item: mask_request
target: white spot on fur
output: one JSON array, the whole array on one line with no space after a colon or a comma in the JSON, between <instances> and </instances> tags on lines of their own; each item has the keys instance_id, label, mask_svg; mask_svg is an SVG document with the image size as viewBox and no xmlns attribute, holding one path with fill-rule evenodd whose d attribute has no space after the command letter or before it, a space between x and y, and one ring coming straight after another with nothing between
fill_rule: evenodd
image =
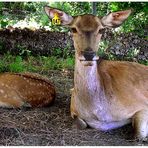
<instances>
[{"instance_id":1,"label":"white spot on fur","mask_svg":"<svg viewBox=\"0 0 148 148\"><path fill-rule=\"evenodd\" d=\"M4 83L1 83L2 86L4 86Z\"/></svg>"},{"instance_id":2,"label":"white spot on fur","mask_svg":"<svg viewBox=\"0 0 148 148\"><path fill-rule=\"evenodd\" d=\"M4 95L4 98L7 98L8 96L9 95Z\"/></svg>"},{"instance_id":3,"label":"white spot on fur","mask_svg":"<svg viewBox=\"0 0 148 148\"><path fill-rule=\"evenodd\" d=\"M0 89L0 93L4 93L4 90Z\"/></svg>"}]
</instances>

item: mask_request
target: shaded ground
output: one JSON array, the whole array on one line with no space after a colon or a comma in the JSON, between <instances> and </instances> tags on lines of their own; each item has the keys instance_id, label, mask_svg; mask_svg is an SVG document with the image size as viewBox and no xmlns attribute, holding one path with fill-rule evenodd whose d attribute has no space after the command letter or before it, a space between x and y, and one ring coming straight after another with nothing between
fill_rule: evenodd
<instances>
[{"instance_id":1,"label":"shaded ground","mask_svg":"<svg viewBox=\"0 0 148 148\"><path fill-rule=\"evenodd\" d=\"M110 131L111 132L100 132L94 129L88 128L84 130L80 130L75 127L74 122L70 116L69 108L70 104L70 95L69 90L73 85L73 72L67 72L51 71L49 75L50 79L54 82L57 90L57 97L55 103L52 107L44 108L38 108L32 109L28 108L18 109L6 109L0 108L0 145L59 145L57 146L66 145L87 145L91 146L96 145L136 145L148 145L148 141L146 142L140 142L132 141L132 126L128 125L122 128Z\"/></svg>"}]
</instances>

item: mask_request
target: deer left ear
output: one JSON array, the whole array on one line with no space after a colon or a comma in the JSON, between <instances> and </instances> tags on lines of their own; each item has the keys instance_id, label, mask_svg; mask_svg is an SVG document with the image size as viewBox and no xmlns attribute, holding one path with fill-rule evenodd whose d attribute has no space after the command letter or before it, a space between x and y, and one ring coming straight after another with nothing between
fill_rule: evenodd
<instances>
[{"instance_id":1,"label":"deer left ear","mask_svg":"<svg viewBox=\"0 0 148 148\"><path fill-rule=\"evenodd\" d=\"M58 9L47 6L45 6L44 9L46 13L49 17L50 18L52 19L54 17L55 13L58 14L59 17L61 21L61 25L68 25L72 22L73 18L73 17Z\"/></svg>"},{"instance_id":2,"label":"deer left ear","mask_svg":"<svg viewBox=\"0 0 148 148\"><path fill-rule=\"evenodd\" d=\"M120 26L128 17L131 13L133 11L131 10L127 10L125 11L120 11L111 13L106 16L104 16L101 20L103 26L108 27L114 27L112 28Z\"/></svg>"}]
</instances>

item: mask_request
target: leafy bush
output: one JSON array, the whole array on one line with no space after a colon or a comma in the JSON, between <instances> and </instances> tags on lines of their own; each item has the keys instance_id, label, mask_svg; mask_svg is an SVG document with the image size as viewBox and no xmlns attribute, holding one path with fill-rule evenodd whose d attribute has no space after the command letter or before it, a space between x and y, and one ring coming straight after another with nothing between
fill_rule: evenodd
<instances>
[{"instance_id":1,"label":"leafy bush","mask_svg":"<svg viewBox=\"0 0 148 148\"><path fill-rule=\"evenodd\" d=\"M41 56L37 57L31 56L28 57L27 60L22 58L21 56L14 56L9 53L8 53L3 56L1 56L0 61L0 72L26 72L24 71L36 72L43 71L48 72L50 70L56 70L69 69L73 69L74 67L74 58L69 57L65 59L61 58L58 58L54 56L49 57Z\"/></svg>"},{"instance_id":2,"label":"leafy bush","mask_svg":"<svg viewBox=\"0 0 148 148\"><path fill-rule=\"evenodd\" d=\"M9 70L12 72L21 72L25 71L25 68L21 57L20 56L16 56L15 61L14 59L14 63L13 61L9 66Z\"/></svg>"},{"instance_id":3,"label":"leafy bush","mask_svg":"<svg viewBox=\"0 0 148 148\"><path fill-rule=\"evenodd\" d=\"M90 13L92 12L92 2L0 2L0 28L4 28L10 26L18 27L41 28L43 27L52 31L69 31L65 27L53 26L49 20L48 16L45 13L43 9L44 6L47 5L61 9L70 14L74 16L79 14ZM51 57L45 57L43 56L39 57L35 57L31 56L31 52L23 47L18 45L17 48L21 50L19 56L15 57L9 54L4 55L0 60L0 71L10 71L14 72L29 71L42 71L52 69L73 68L74 62L74 58L69 55L68 56L67 47L63 52L60 48L54 49ZM124 32L133 32L138 34L145 38L148 38L147 33L148 15L148 3L144 2L96 2L96 8L98 16L103 16L110 12L132 8L134 10L132 15L129 18L122 26L115 30L117 33ZM105 41L100 43L100 49L98 54L102 56L107 55L107 58L114 60L117 58L113 54L109 54L105 53L105 49L108 47L108 43L109 42ZM134 57L136 53L131 53L129 52L125 58L129 59ZM0 40L0 53L3 48L3 44ZM141 63L148 65L148 61L141 61Z\"/></svg>"},{"instance_id":4,"label":"leafy bush","mask_svg":"<svg viewBox=\"0 0 148 148\"><path fill-rule=\"evenodd\" d=\"M44 6L47 5L61 9L68 13L72 15L75 15L87 13L91 13L92 11L92 2L0 2L0 28L4 28L10 25L21 27L39 28L44 26L47 29L54 31L67 31L67 29L62 27L57 26L53 26L49 20L43 9ZM148 14L147 16L148 10L148 3L146 2L96 2L96 4L97 14L101 16L105 15L110 12L132 8L134 10L133 13L125 23L121 26L119 30L122 32L129 32L133 31L139 33L139 29L141 35L144 35L143 29L147 27L146 26L148 22Z\"/></svg>"}]
</instances>

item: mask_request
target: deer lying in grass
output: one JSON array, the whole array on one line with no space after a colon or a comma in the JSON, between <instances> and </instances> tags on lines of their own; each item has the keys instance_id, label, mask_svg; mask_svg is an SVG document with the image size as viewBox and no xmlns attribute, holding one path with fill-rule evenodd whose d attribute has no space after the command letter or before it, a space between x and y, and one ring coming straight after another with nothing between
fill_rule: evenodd
<instances>
[{"instance_id":1,"label":"deer lying in grass","mask_svg":"<svg viewBox=\"0 0 148 148\"><path fill-rule=\"evenodd\" d=\"M34 107L38 107L47 106L51 104L54 101L55 97L55 89L51 84L48 79L41 76L37 74L26 73L22 74L8 73L1 73L0 76L0 106L3 107L12 107L16 108L17 107L21 107L25 105L28 105Z\"/></svg>"},{"instance_id":2,"label":"deer lying in grass","mask_svg":"<svg viewBox=\"0 0 148 148\"><path fill-rule=\"evenodd\" d=\"M131 10L122 11L116 12L111 13L101 18L90 14L87 14L73 17L60 10L46 6L45 7L45 11L50 18L54 18L53 17L56 12L60 18L62 25L70 27L73 33L73 38L75 49L75 60L74 83L74 87L71 99L71 117L77 117L78 120L83 127L87 127L87 125L93 128L104 131L113 129L118 128L131 122L135 130L136 138L140 139L145 140L148 134L148 67L137 63L124 61L114 61L102 60L100 63L99 57L95 54L98 50L98 43L101 38L101 30L107 27L111 28L120 26L128 17L131 13Z\"/></svg>"}]
</instances>

